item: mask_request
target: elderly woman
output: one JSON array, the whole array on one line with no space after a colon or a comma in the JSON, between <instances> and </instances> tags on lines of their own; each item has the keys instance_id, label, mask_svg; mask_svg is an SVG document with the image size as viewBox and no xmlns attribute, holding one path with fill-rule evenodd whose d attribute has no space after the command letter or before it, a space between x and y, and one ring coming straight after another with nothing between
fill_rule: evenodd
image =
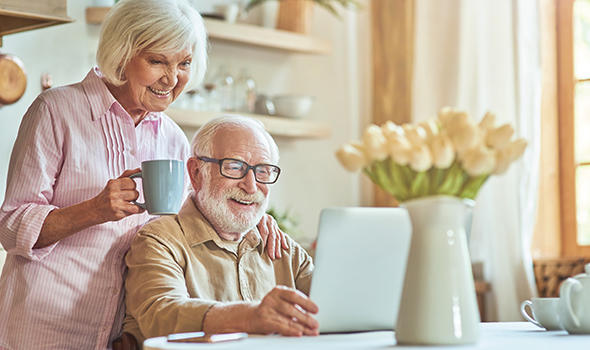
<instances>
[{"instance_id":1,"label":"elderly woman","mask_svg":"<svg viewBox=\"0 0 590 350\"><path fill-rule=\"evenodd\" d=\"M123 315L123 277L125 270L123 258L136 231L151 217L132 202L140 196L134 181L129 178L144 160L166 158L186 160L190 154L188 142L180 128L162 112L179 96L191 77L199 82L206 70L206 34L200 15L184 0L122 0L112 8L102 28L97 55L98 68L91 69L82 82L44 92L32 104L23 118L11 158L5 200L0 213L0 241L8 253L0 281L0 349L105 349L119 336ZM266 218L259 226L265 234L273 230L272 241L284 240L275 223ZM269 255L275 256L274 244L269 244Z\"/></svg>"}]
</instances>

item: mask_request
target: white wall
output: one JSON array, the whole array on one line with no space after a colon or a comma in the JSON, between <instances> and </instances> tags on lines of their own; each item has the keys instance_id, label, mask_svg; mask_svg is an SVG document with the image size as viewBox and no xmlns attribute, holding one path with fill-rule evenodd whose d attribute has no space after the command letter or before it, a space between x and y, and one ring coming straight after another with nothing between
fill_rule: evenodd
<instances>
[{"instance_id":1,"label":"white wall","mask_svg":"<svg viewBox=\"0 0 590 350\"><path fill-rule=\"evenodd\" d=\"M337 19L322 9L316 9L314 14L313 35L332 41L333 50L330 55L322 56L295 54L228 44L212 43L210 53L210 67L216 67L222 64L228 65L236 75L242 67L247 68L256 80L258 87L268 94L289 93L302 93L316 96L315 103L308 118L330 124L333 132L331 138L322 140L300 140L276 139L281 151L281 166L283 170L280 181L273 187L271 203L280 209L290 208L299 216L302 230L306 232L307 240L315 238L320 209L331 206L353 206L362 203L358 175L345 172L336 161L333 153L338 146L352 138L357 138L360 126L368 115L368 58L367 19L369 10L366 5L361 14L343 13L342 20ZM43 72L48 72L53 76L54 86L80 81L95 62L94 56L98 38L99 26L85 24L84 13L86 6L92 5L92 0L69 0L68 5L68 15L76 20L74 23L6 36L2 52L17 55L24 62L29 80L25 95L18 103L0 108L0 119L3 123L0 133L0 200L4 199L5 184L11 149L23 114L40 91L40 77ZM215 1L199 1L200 6L211 6ZM362 40L357 40L359 32Z\"/></svg>"}]
</instances>

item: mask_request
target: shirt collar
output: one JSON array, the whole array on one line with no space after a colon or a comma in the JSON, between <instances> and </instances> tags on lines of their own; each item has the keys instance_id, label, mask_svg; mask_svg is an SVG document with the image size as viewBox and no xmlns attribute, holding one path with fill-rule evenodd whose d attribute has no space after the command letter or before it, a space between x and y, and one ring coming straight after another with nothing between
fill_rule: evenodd
<instances>
[{"instance_id":1,"label":"shirt collar","mask_svg":"<svg viewBox=\"0 0 590 350\"><path fill-rule=\"evenodd\" d=\"M98 67L93 67L86 76L82 82L82 86L84 90L91 107L91 116L93 121L102 118L108 111L112 110L115 114L120 116L123 115L131 118L127 112L111 93L108 89L102 77L103 76ZM141 120L152 125L155 131L160 127L160 113L154 112L150 112Z\"/></svg>"},{"instance_id":2,"label":"shirt collar","mask_svg":"<svg viewBox=\"0 0 590 350\"><path fill-rule=\"evenodd\" d=\"M180 225L186 237L189 246L193 247L208 241L212 241L221 248L231 250L219 236L211 225L198 209L193 200L191 195L185 201L177 216ZM258 229L255 227L245 234L240 245L240 250L244 249L249 250L258 249L259 253L263 252L262 241Z\"/></svg>"},{"instance_id":3,"label":"shirt collar","mask_svg":"<svg viewBox=\"0 0 590 350\"><path fill-rule=\"evenodd\" d=\"M86 76L82 82L82 86L89 102L91 109L91 116L93 121L99 119L107 113L111 108L115 104L122 108L108 89L105 83L102 79L102 74L98 68L99 67L93 67Z\"/></svg>"}]
</instances>

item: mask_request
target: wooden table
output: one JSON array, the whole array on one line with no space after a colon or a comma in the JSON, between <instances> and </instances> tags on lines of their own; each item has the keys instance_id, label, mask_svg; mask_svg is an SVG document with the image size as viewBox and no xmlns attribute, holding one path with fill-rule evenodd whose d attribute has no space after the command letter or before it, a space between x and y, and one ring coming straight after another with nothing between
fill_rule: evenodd
<instances>
[{"instance_id":1,"label":"wooden table","mask_svg":"<svg viewBox=\"0 0 590 350\"><path fill-rule=\"evenodd\" d=\"M252 336L242 341L213 344L195 344L167 343L165 337L147 339L144 343L144 350L165 350L212 349L232 349L281 350L302 349L307 350L322 349L378 349L391 348L416 350L423 349L453 350L484 349L516 350L533 349L554 349L561 350L590 349L590 335L569 335L564 331L546 331L526 322L514 322L512 323L481 323L481 331L478 343L471 345L437 347L417 346L396 346L394 332L388 331L342 334L323 335L316 337L308 337L294 338L275 336Z\"/></svg>"}]
</instances>

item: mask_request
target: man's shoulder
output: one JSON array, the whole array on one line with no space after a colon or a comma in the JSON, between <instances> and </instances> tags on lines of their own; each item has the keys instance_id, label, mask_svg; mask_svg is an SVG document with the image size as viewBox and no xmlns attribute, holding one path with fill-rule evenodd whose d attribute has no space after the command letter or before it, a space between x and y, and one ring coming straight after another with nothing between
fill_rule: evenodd
<instances>
[{"instance_id":1,"label":"man's shoulder","mask_svg":"<svg viewBox=\"0 0 590 350\"><path fill-rule=\"evenodd\" d=\"M167 244L177 244L180 242L184 241L184 234L177 218L177 215L162 216L147 223L139 230L137 236L142 237L150 237L160 242Z\"/></svg>"},{"instance_id":2,"label":"man's shoulder","mask_svg":"<svg viewBox=\"0 0 590 350\"><path fill-rule=\"evenodd\" d=\"M289 247L288 251L288 255L291 259L297 261L302 262L307 260L312 261L312 257L304 247L298 242L289 236L287 234L286 236Z\"/></svg>"}]
</instances>

